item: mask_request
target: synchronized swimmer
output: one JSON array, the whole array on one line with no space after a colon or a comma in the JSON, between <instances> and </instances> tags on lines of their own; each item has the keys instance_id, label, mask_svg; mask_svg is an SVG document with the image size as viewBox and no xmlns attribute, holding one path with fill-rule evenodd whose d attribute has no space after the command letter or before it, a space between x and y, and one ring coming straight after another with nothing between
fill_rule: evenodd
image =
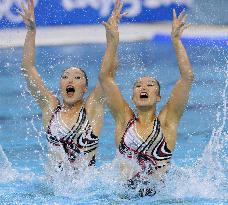
<instances>
[{"instance_id":1,"label":"synchronized swimmer","mask_svg":"<svg viewBox=\"0 0 228 205\"><path fill-rule=\"evenodd\" d=\"M47 138L49 146L49 153L52 159L57 162L57 166L62 170L62 164L66 159L73 167L77 168L82 161L86 161L88 166L95 164L95 156L98 145L100 132L103 125L104 107L106 102L116 123L115 137L118 150L117 155L125 159L121 165L121 171L123 179L129 188L135 189L140 183L147 186L139 190L139 195L143 196L147 195L152 196L156 193L156 188L150 184L150 179L153 178L159 181L163 181L165 173L167 172L176 142L177 128L187 103L193 79L193 72L185 49L180 39L183 32L188 26L186 23L186 15L183 11L177 18L175 10L173 10L173 14L172 31L171 35L173 45L175 49L181 77L176 83L168 101L158 114L156 114L156 105L161 101L160 90L160 85L157 79L151 76L145 76L141 77L134 83L132 100L138 110L135 114L128 104L124 99L115 81L115 76L118 66L118 53L119 36L118 25L120 20L126 13L121 13L123 5L120 0L116 0L115 7L108 21L103 23L105 27L106 31L107 48L103 59L99 76L99 81L94 89L86 100L82 98L87 91L88 81L86 74L81 68L75 67L71 67L64 70L60 80L60 88L63 101L61 104L59 100L44 84L35 67L35 43L36 29L34 11L34 4L33 0L28 0L28 5L27 9L22 3L23 12L19 12L22 17L27 28L27 33L25 41L22 65L22 70L28 84L29 89L42 111L43 124L47 132Z\"/></svg>"},{"instance_id":2,"label":"synchronized swimmer","mask_svg":"<svg viewBox=\"0 0 228 205\"><path fill-rule=\"evenodd\" d=\"M147 186L139 191L140 196L150 195L151 196L157 192L153 185L149 185L152 177L162 181L165 173L167 172L170 161L176 142L177 128L187 103L189 97L189 93L193 80L193 72L185 49L180 39L182 33L189 25L185 25L186 16L183 11L177 18L175 10L173 10L172 35L172 42L175 49L181 77L176 83L168 101L156 116L156 105L161 100L160 91L160 84L154 77L148 76L141 77L134 83L132 100L137 109L137 114L135 114L123 97L115 81L113 73L115 73L118 67L117 58L117 53L119 41L118 23L123 15L121 11L123 4L117 0L115 8L111 17L107 23L103 23L106 29L107 47L105 55L103 60L102 67L99 78L108 106L116 123L115 137L119 155L123 157L125 160L121 167L123 176L126 180L129 187L135 189L142 183Z\"/></svg>"},{"instance_id":3,"label":"synchronized swimmer","mask_svg":"<svg viewBox=\"0 0 228 205\"><path fill-rule=\"evenodd\" d=\"M81 68L75 67L66 68L63 73L60 80L60 88L63 101L62 105L60 101L45 85L37 71L35 65L35 42L36 30L34 10L34 4L33 0L28 0L28 7L26 8L24 4L22 4L23 12L19 12L23 19L27 29L27 33L24 45L24 48L22 64L22 72L26 78L29 90L41 109L44 128L47 130L47 137L49 148L49 157L54 160L61 171L62 167L62 164L66 159L76 168L83 162L87 161L89 166L95 164L95 157L98 145L100 132L103 125L104 105L103 91L98 81L97 85L85 101L83 97L87 91L88 83L87 75Z\"/></svg>"}]
</instances>

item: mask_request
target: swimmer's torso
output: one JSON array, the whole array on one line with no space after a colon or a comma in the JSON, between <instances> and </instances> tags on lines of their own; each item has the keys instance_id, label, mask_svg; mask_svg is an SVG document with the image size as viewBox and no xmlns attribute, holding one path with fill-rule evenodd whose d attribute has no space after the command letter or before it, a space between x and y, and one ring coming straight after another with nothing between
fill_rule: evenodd
<instances>
[{"instance_id":1,"label":"swimmer's torso","mask_svg":"<svg viewBox=\"0 0 228 205\"><path fill-rule=\"evenodd\" d=\"M61 163L61 161L68 160L72 163L76 165L81 162L88 162L88 165L91 165L95 163L95 156L98 145L99 138L93 134L92 128L87 118L86 111L84 107L82 106L79 113L78 117L75 123L71 129L69 129L61 124L64 123L60 121L60 114L61 108L59 105L55 110L47 130L47 139L49 143L49 154L57 161Z\"/></svg>"},{"instance_id":2,"label":"swimmer's torso","mask_svg":"<svg viewBox=\"0 0 228 205\"><path fill-rule=\"evenodd\" d=\"M123 136L119 145L119 154L125 158L125 166L123 170L125 169L125 173L131 173L131 176L127 177L133 177L136 175L140 175L153 176L158 178L167 171L167 167L170 162L171 157L173 153L168 149L166 141L162 131L159 119L155 118L153 122L153 128L151 134L147 138L143 139L140 136L137 132L136 127L136 119L131 120L128 124L125 132ZM135 161L138 166L132 166ZM134 167L132 172L132 167Z\"/></svg>"}]
</instances>

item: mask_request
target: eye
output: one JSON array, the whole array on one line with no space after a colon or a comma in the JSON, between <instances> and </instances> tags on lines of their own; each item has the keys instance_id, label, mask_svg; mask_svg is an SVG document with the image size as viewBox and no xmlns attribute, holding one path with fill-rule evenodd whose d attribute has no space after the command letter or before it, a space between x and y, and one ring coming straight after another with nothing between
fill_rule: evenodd
<instances>
[{"instance_id":1,"label":"eye","mask_svg":"<svg viewBox=\"0 0 228 205\"><path fill-rule=\"evenodd\" d=\"M75 79L81 79L81 77L80 76L76 76Z\"/></svg>"},{"instance_id":2,"label":"eye","mask_svg":"<svg viewBox=\"0 0 228 205\"><path fill-rule=\"evenodd\" d=\"M137 88L140 88L141 86L142 85L138 84L134 86Z\"/></svg>"},{"instance_id":3,"label":"eye","mask_svg":"<svg viewBox=\"0 0 228 205\"><path fill-rule=\"evenodd\" d=\"M65 79L69 78L67 77L69 76L64 75L60 78Z\"/></svg>"},{"instance_id":4,"label":"eye","mask_svg":"<svg viewBox=\"0 0 228 205\"><path fill-rule=\"evenodd\" d=\"M155 85L156 84L147 84L148 87L151 87Z\"/></svg>"}]
</instances>

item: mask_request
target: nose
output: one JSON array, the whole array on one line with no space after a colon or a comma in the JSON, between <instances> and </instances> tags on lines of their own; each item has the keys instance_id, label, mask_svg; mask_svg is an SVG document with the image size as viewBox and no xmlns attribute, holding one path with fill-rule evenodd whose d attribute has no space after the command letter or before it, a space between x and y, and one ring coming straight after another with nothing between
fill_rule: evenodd
<instances>
[{"instance_id":1,"label":"nose","mask_svg":"<svg viewBox=\"0 0 228 205\"><path fill-rule=\"evenodd\" d=\"M68 83L73 83L73 79L71 78L69 78L68 81Z\"/></svg>"},{"instance_id":2,"label":"nose","mask_svg":"<svg viewBox=\"0 0 228 205\"><path fill-rule=\"evenodd\" d=\"M145 91L146 90L146 86L144 85L142 85L141 88L142 91Z\"/></svg>"}]
</instances>

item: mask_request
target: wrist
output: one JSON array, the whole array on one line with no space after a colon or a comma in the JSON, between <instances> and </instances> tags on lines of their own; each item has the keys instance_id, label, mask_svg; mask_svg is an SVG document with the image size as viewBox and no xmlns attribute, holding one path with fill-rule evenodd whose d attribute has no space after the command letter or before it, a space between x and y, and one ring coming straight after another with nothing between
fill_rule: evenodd
<instances>
[{"instance_id":1,"label":"wrist","mask_svg":"<svg viewBox=\"0 0 228 205\"><path fill-rule=\"evenodd\" d=\"M35 23L31 23L33 24L26 25L27 30L33 32L37 31L36 30L36 26Z\"/></svg>"},{"instance_id":2,"label":"wrist","mask_svg":"<svg viewBox=\"0 0 228 205\"><path fill-rule=\"evenodd\" d=\"M119 41L107 41L107 46L113 48L117 48L119 43Z\"/></svg>"},{"instance_id":3,"label":"wrist","mask_svg":"<svg viewBox=\"0 0 228 205\"><path fill-rule=\"evenodd\" d=\"M174 46L174 47L179 45L181 42L180 38L178 37L172 37L172 42Z\"/></svg>"},{"instance_id":4,"label":"wrist","mask_svg":"<svg viewBox=\"0 0 228 205\"><path fill-rule=\"evenodd\" d=\"M31 29L27 29L27 32L30 33L35 34L36 33L36 29L32 29L31 31Z\"/></svg>"}]
</instances>

